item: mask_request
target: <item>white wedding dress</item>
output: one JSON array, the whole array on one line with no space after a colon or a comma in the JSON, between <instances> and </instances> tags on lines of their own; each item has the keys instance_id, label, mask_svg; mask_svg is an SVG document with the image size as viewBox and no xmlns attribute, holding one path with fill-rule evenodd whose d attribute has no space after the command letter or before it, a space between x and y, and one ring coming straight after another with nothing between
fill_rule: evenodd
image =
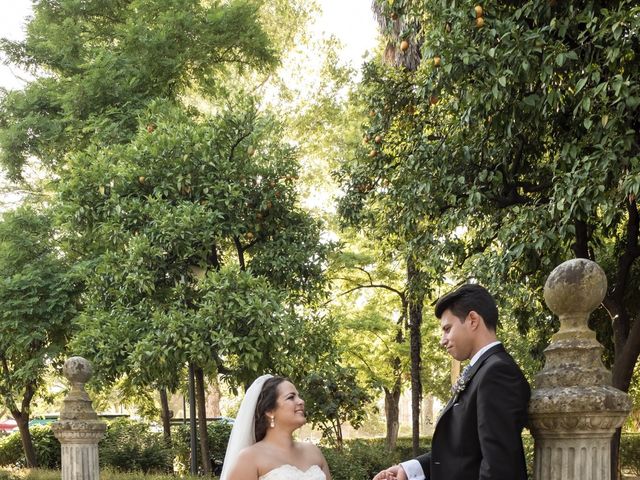
<instances>
[{"instance_id":1,"label":"white wedding dress","mask_svg":"<svg viewBox=\"0 0 640 480\"><path fill-rule=\"evenodd\" d=\"M314 465L305 471L291 465L285 464L273 469L263 476L259 477L259 480L326 480L326 476L322 470L318 465Z\"/></svg>"}]
</instances>

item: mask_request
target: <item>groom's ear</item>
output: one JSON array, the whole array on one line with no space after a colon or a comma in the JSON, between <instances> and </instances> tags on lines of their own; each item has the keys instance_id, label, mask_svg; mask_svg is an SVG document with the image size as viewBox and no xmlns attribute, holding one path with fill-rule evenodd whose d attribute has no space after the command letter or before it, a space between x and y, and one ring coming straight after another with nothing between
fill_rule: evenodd
<instances>
[{"instance_id":1,"label":"groom's ear","mask_svg":"<svg viewBox=\"0 0 640 480\"><path fill-rule=\"evenodd\" d=\"M469 326L471 330L476 331L479 327L484 325L484 321L481 315L476 312L477 311L471 310L468 314L466 319L465 322L469 322Z\"/></svg>"}]
</instances>

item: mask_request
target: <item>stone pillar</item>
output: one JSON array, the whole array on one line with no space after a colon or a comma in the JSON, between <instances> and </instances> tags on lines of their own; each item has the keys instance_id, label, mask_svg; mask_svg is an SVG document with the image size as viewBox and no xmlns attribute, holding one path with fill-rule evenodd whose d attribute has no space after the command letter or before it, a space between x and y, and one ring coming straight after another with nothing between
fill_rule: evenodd
<instances>
[{"instance_id":1,"label":"stone pillar","mask_svg":"<svg viewBox=\"0 0 640 480\"><path fill-rule=\"evenodd\" d=\"M529 408L530 428L535 441L534 480L611 480L610 445L615 429L622 425L631 408L631 401L627 394L611 386L611 375L601 362L602 347L588 326L588 317L601 303L606 293L607 284L605 274L596 263L583 259L574 259L561 264L550 275L545 285L544 295L547 305L560 319L560 328L545 351L545 367L536 376Z\"/></svg>"},{"instance_id":2,"label":"stone pillar","mask_svg":"<svg viewBox=\"0 0 640 480\"><path fill-rule=\"evenodd\" d=\"M84 388L84 384L88 381L92 374L92 368L90 362L81 357L71 357L65 363L63 369L64 374L71 384L71 390L64 400L59 420L52 425L54 434L61 444L62 458L62 480L99 480L99 471L98 444L103 437L106 429L106 424L99 420L89 397Z\"/></svg>"}]
</instances>

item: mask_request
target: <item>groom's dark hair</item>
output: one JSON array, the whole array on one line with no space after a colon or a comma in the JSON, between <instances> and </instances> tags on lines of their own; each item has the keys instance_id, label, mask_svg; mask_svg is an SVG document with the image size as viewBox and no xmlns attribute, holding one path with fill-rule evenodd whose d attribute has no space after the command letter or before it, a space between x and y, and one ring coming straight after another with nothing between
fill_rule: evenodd
<instances>
[{"instance_id":1,"label":"groom's dark hair","mask_svg":"<svg viewBox=\"0 0 640 480\"><path fill-rule=\"evenodd\" d=\"M254 427L256 442L261 441L265 436L270 422L265 413L276 408L278 395L277 391L280 384L289 379L279 376L273 376L264 382L260 395L258 397L254 417Z\"/></svg>"},{"instance_id":2,"label":"groom's dark hair","mask_svg":"<svg viewBox=\"0 0 640 480\"><path fill-rule=\"evenodd\" d=\"M466 284L440 298L437 302L435 308L435 316L440 319L445 310L449 309L463 323L470 311L474 311L482 317L487 328L495 332L498 324L498 311L495 300L491 294L483 286L476 284Z\"/></svg>"}]
</instances>

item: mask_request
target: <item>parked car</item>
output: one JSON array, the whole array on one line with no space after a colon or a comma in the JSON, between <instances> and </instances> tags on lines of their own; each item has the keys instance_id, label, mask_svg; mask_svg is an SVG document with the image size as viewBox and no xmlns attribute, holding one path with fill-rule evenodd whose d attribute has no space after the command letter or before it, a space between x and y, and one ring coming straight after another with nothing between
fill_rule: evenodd
<instances>
[{"instance_id":1,"label":"parked car","mask_svg":"<svg viewBox=\"0 0 640 480\"><path fill-rule=\"evenodd\" d=\"M13 418L9 418L11 419L7 419L0 421L0 433L3 434L8 434L18 430L17 423Z\"/></svg>"}]
</instances>

